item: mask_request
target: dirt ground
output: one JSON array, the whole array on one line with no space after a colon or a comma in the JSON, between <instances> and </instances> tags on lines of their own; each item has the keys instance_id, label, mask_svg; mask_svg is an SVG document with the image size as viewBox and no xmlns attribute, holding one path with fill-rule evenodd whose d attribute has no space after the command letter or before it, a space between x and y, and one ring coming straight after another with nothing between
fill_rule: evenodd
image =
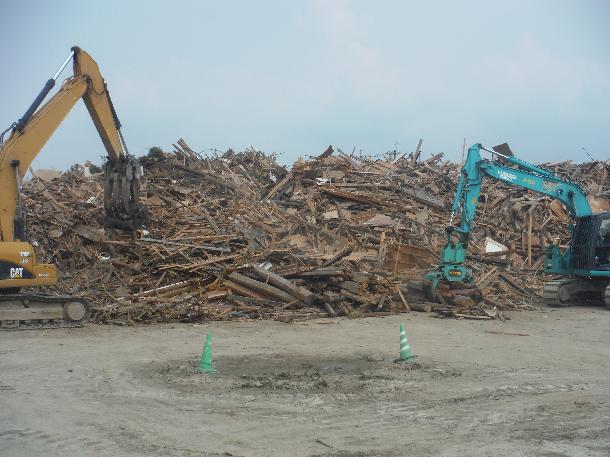
<instances>
[{"instance_id":1,"label":"dirt ground","mask_svg":"<svg viewBox=\"0 0 610 457\"><path fill-rule=\"evenodd\" d=\"M592 308L567 309L514 312L508 322L442 320L418 313L382 318L320 320L294 324L259 321L124 327L90 325L82 329L0 332L0 455L6 457L57 456L345 456L610 456L610 311ZM205 375L194 372L208 331L213 333L215 374ZM416 361L407 365L392 363L398 352L398 326L405 322Z\"/></svg>"}]
</instances>

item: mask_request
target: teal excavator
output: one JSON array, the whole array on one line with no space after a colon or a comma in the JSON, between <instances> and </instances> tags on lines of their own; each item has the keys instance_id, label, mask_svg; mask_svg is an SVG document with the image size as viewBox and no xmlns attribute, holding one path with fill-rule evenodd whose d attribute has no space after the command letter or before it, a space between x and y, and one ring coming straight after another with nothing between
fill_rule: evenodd
<instances>
[{"instance_id":1,"label":"teal excavator","mask_svg":"<svg viewBox=\"0 0 610 457\"><path fill-rule=\"evenodd\" d=\"M584 304L603 304L610 309L610 212L593 213L585 192L578 184L562 179L550 171L514 157L506 143L490 149L476 143L470 148L461 172L452 206L450 226L446 229L448 241L441 254L441 260L436 269L427 273L424 282L426 293L430 299L438 299L439 288L459 289L474 288L475 283L472 273L465 264L469 240L472 230L482 184L486 178L503 182L508 185L521 187L547 196L562 203L572 219L570 226L572 237L569 246L563 251L558 244L545 247L544 272L559 277L544 283L543 300L546 305L556 307ZM482 158L481 151L490 152L492 159ZM459 216L459 225L452 223Z\"/></svg>"}]
</instances>

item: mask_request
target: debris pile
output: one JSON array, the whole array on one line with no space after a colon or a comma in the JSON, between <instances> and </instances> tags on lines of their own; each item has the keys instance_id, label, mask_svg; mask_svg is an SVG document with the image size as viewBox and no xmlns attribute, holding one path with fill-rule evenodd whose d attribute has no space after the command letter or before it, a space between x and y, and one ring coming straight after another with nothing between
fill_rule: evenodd
<instances>
[{"instance_id":1,"label":"debris pile","mask_svg":"<svg viewBox=\"0 0 610 457\"><path fill-rule=\"evenodd\" d=\"M467 297L457 296L442 305L423 302L416 283L435 263L446 240L445 231L460 165L444 161L442 153L421 160L421 140L414 154L388 155L385 160L346 154L329 147L324 153L307 161L299 159L289 171L272 157L254 149L202 157L180 139L172 151L144 158L146 184L143 200L151 215L151 225L132 234L103 226L103 191L97 175L89 176L77 165L57 179L34 178L23 187L28 211L30 241L34 243L40 260L56 264L62 273L57 292L84 295L92 305L97 321L114 323L217 320L240 318L270 318L286 321L333 315L356 317L410 311L433 311L442 316L488 319L502 316L504 310L535 305L541 292L543 247L549 240L569 241L567 214L557 202L497 182L484 185L469 260L486 298L480 305ZM581 183L599 206L607 205L610 195L609 164L602 162L575 164L566 162L547 166L561 175Z\"/></svg>"}]
</instances>

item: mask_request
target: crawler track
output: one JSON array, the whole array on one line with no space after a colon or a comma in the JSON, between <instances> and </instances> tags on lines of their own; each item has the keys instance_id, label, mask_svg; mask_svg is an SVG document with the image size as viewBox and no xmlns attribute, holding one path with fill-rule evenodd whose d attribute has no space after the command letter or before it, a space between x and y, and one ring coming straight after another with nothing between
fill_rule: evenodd
<instances>
[{"instance_id":1,"label":"crawler track","mask_svg":"<svg viewBox=\"0 0 610 457\"><path fill-rule=\"evenodd\" d=\"M55 296L40 294L19 294L0 294L0 330L17 330L71 327L78 327L86 323L90 315L90 305L83 299L78 297L64 296Z\"/></svg>"},{"instance_id":2,"label":"crawler track","mask_svg":"<svg viewBox=\"0 0 610 457\"><path fill-rule=\"evenodd\" d=\"M569 305L569 302L563 301L561 300L559 295L561 287L564 281L560 280L556 280L552 281L548 281L544 284L543 291L543 302L546 306L553 307L564 307Z\"/></svg>"},{"instance_id":3,"label":"crawler track","mask_svg":"<svg viewBox=\"0 0 610 457\"><path fill-rule=\"evenodd\" d=\"M544 284L543 295L543 301L546 306L553 307L563 307L575 305L603 305L610 306L610 287L605 280L589 280L581 278L565 278L563 279L548 281Z\"/></svg>"}]
</instances>

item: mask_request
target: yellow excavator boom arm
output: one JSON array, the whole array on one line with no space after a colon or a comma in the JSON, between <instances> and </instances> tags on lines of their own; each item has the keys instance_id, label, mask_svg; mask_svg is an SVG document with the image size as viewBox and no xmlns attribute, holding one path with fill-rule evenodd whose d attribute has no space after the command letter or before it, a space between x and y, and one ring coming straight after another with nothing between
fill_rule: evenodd
<instances>
[{"instance_id":1,"label":"yellow excavator boom arm","mask_svg":"<svg viewBox=\"0 0 610 457\"><path fill-rule=\"evenodd\" d=\"M41 109L33 116L22 133L15 131L0 150L0 232L2 241L13 241L14 237L13 229L15 215L17 208L19 183L23 178L31 164L45 144L73 107L87 89L88 83L85 77L69 79L57 94Z\"/></svg>"},{"instance_id":2,"label":"yellow excavator boom arm","mask_svg":"<svg viewBox=\"0 0 610 457\"><path fill-rule=\"evenodd\" d=\"M79 48L72 48L75 50L74 63L74 75L77 77L86 77L89 83L88 89L83 95L83 100L93 121L108 154L108 156L118 160L126 151L125 146L122 141L120 129L121 125L115 111L105 82L96 63L89 54Z\"/></svg>"},{"instance_id":3,"label":"yellow excavator boom arm","mask_svg":"<svg viewBox=\"0 0 610 457\"><path fill-rule=\"evenodd\" d=\"M47 84L25 115L13 127L11 135L5 143L0 145L0 241L6 242L15 240L15 217L19 207L19 190L22 179L33 161L76 103L82 98L94 123L107 152L110 165L110 176L106 178L109 200L113 190L124 191L126 187L129 194L129 186L119 186L121 173L115 164L123 163L123 175L129 175L125 181L136 189L131 191L131 195L123 196L116 200L123 200L123 205L126 212L137 204L137 180L140 170L129 170L126 174L127 151L120 132L121 126L115 111L104 80L95 61L84 51L77 47L73 47L70 55L58 73ZM38 110L37 108L53 86L57 77L71 57L73 61L74 75L66 80L58 92ZM111 205L107 204L106 209L111 209Z\"/></svg>"}]
</instances>

